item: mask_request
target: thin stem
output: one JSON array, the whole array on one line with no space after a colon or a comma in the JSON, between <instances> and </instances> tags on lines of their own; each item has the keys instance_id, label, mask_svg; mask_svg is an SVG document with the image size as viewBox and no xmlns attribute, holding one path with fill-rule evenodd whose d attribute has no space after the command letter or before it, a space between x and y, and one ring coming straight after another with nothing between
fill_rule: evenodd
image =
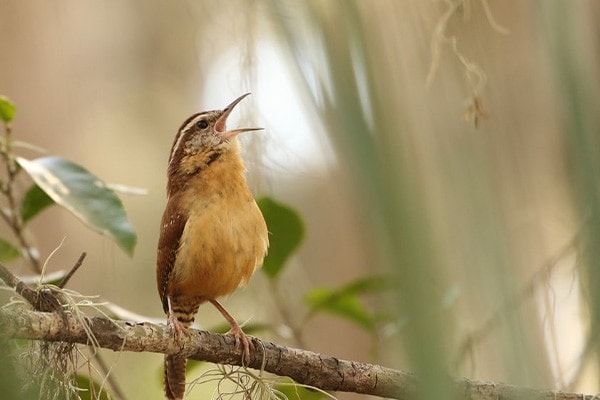
<instances>
[{"instance_id":1,"label":"thin stem","mask_svg":"<svg viewBox=\"0 0 600 400\"><path fill-rule=\"evenodd\" d=\"M87 254L86 252L83 252L75 264L67 274L61 281L58 286L60 289L64 288L70 279L79 268L82 264Z\"/></svg>"},{"instance_id":2,"label":"thin stem","mask_svg":"<svg viewBox=\"0 0 600 400\"><path fill-rule=\"evenodd\" d=\"M37 273L41 273L41 268L39 260L32 247L25 237L23 222L21 218L18 203L15 196L14 186L19 169L12 151L12 128L10 123L4 124L5 130L3 145L0 149L0 153L5 165L7 178L6 181L0 188L1 193L6 197L8 205L8 209L2 209L0 214L8 226L10 227L18 241L24 256L30 263Z\"/></svg>"}]
</instances>

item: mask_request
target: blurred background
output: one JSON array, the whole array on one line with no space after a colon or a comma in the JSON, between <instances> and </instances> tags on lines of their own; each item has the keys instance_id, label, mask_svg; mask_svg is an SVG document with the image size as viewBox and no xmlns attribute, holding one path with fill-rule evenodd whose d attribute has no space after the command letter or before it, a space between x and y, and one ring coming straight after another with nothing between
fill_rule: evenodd
<instances>
[{"instance_id":1,"label":"blurred background","mask_svg":"<svg viewBox=\"0 0 600 400\"><path fill-rule=\"evenodd\" d=\"M597 348L600 300L595 290L600 282L600 142L598 117L600 5L593 1L445 0L361 1L122 1L118 2L53 0L42 2L0 1L0 92L17 104L14 137L81 164L107 182L148 189L147 196L120 196L139 237L133 258L126 255L109 240L90 231L65 211L55 206L33 221L28 232L44 259L65 239L48 263L49 271L72 267L83 250L89 255L68 287L84 294L93 294L147 318L164 319L155 284L155 255L159 223L165 203L166 165L173 138L181 122L194 112L222 108L244 92L252 92L231 117L229 126L264 126L265 131L246 134L242 139L250 183L256 196L270 196L298 210L307 229L303 243L275 284L260 273L224 303L239 320L269 325L256 336L330 355L414 371L430 382L429 395L445 393L443 375L589 393L599 392ZM161 398L162 355L104 353L125 398ZM336 288L376 276L389 277L388 284L362 291L355 299L371 318L370 326L340 315L307 312L306 293L317 288ZM212 307L204 306L195 320L208 329L224 322ZM211 385L196 386L188 398L205 398ZM18 275L32 275L25 263L10 264ZM40 154L22 149L21 156L36 158ZM365 398L341 393L339 399Z\"/></svg>"}]
</instances>

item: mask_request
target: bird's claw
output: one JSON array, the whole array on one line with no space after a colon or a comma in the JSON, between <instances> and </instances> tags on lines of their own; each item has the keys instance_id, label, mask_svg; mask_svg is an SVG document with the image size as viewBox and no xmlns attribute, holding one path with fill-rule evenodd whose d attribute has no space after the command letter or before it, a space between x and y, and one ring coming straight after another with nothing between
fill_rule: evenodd
<instances>
[{"instance_id":1,"label":"bird's claw","mask_svg":"<svg viewBox=\"0 0 600 400\"><path fill-rule=\"evenodd\" d=\"M185 325L183 325L175 316L171 315L168 318L168 325L173 334L175 340L179 342L182 336L188 337L192 336L189 330Z\"/></svg>"},{"instance_id":2,"label":"bird's claw","mask_svg":"<svg viewBox=\"0 0 600 400\"><path fill-rule=\"evenodd\" d=\"M250 337L244 333L239 325L234 327L226 334L234 336L235 341L235 345L236 349L242 349L242 364L248 365L250 358L251 351L254 351L254 346Z\"/></svg>"}]
</instances>

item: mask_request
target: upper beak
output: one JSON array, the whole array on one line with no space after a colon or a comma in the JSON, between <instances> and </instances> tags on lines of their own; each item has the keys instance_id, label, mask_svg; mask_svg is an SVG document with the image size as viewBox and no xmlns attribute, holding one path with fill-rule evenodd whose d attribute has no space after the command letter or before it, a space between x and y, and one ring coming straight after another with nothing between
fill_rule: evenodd
<instances>
[{"instance_id":1,"label":"upper beak","mask_svg":"<svg viewBox=\"0 0 600 400\"><path fill-rule=\"evenodd\" d=\"M222 115L218 119L215 124L215 131L220 134L221 138L223 142L228 140L234 137L243 132L261 130L264 128L240 128L226 131L225 128L227 119L230 114L237 104L241 102L244 98L251 94L250 93L246 93L236 99L230 104L222 110Z\"/></svg>"}]
</instances>

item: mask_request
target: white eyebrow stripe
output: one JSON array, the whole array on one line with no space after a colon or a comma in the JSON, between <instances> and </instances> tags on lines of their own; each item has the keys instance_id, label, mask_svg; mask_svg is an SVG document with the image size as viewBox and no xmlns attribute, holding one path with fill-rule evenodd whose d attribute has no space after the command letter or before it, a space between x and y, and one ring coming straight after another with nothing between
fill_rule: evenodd
<instances>
[{"instance_id":1,"label":"white eyebrow stripe","mask_svg":"<svg viewBox=\"0 0 600 400\"><path fill-rule=\"evenodd\" d=\"M173 146L169 160L169 164L171 164L172 160L178 149L183 136L184 136L183 131L179 131L178 134L177 139L174 145Z\"/></svg>"},{"instance_id":2,"label":"white eyebrow stripe","mask_svg":"<svg viewBox=\"0 0 600 400\"><path fill-rule=\"evenodd\" d=\"M180 146L184 136L199 119L204 119L207 113L201 113L190 119L190 121L181 128L178 133L176 141L173 146L170 156L169 161L169 165L173 159L173 158L177 151Z\"/></svg>"},{"instance_id":3,"label":"white eyebrow stripe","mask_svg":"<svg viewBox=\"0 0 600 400\"><path fill-rule=\"evenodd\" d=\"M200 113L202 114L198 114L195 118L192 118L181 130L182 133L187 131L200 119L204 119L206 115L206 113Z\"/></svg>"}]
</instances>

